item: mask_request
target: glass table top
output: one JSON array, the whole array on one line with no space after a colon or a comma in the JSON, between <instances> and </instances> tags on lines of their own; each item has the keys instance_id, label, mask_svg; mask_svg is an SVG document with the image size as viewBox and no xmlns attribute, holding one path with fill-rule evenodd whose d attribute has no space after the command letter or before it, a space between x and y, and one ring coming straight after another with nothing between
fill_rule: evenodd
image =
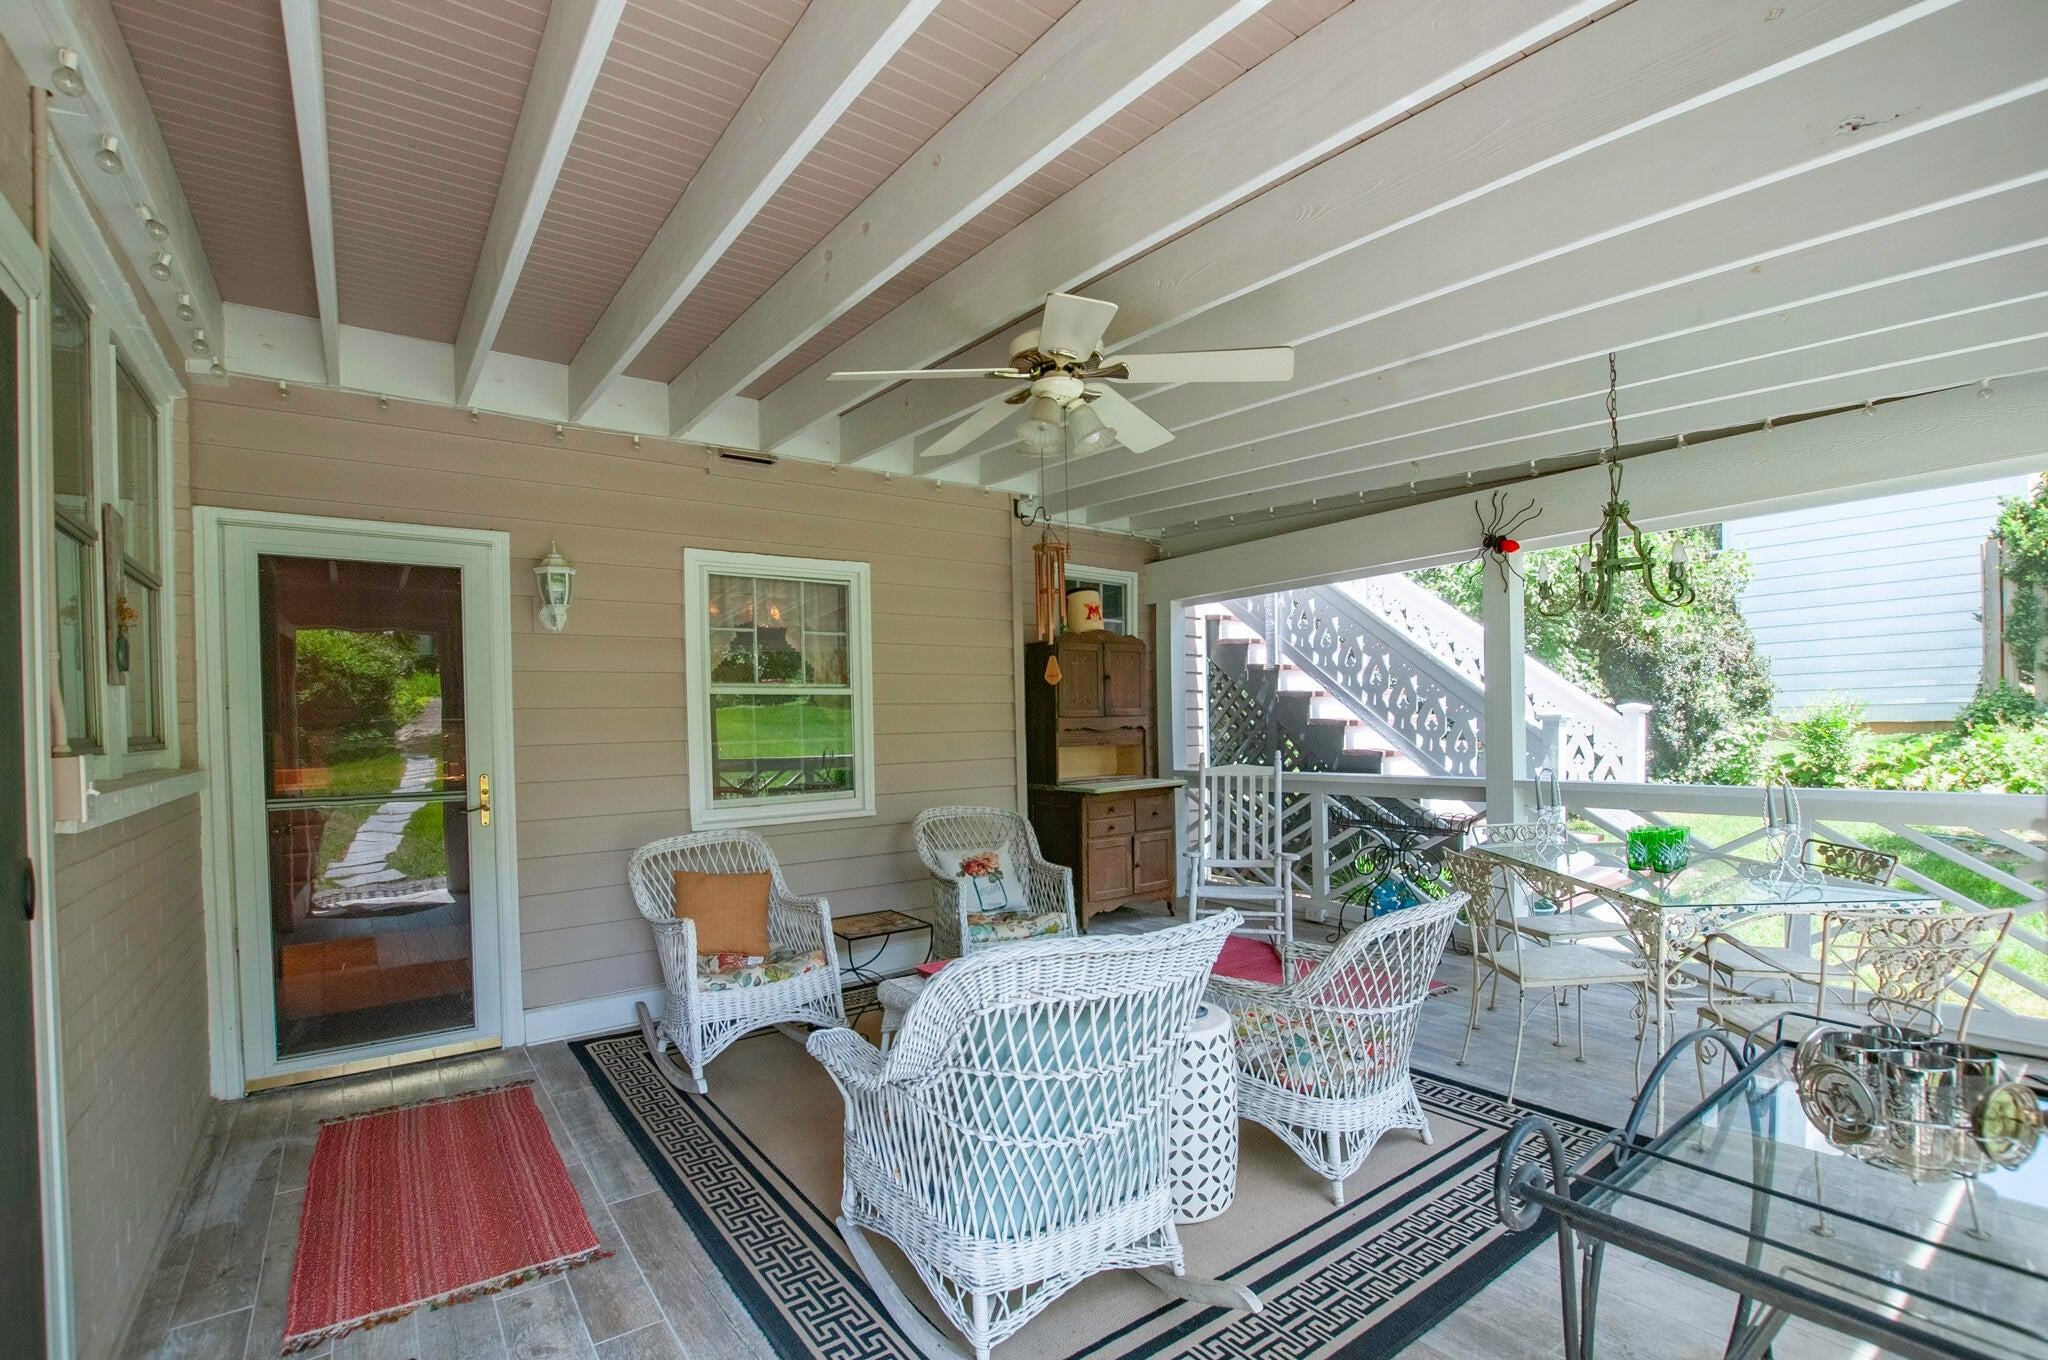
<instances>
[{"instance_id":1,"label":"glass table top","mask_svg":"<svg viewBox=\"0 0 2048 1360\"><path fill-rule=\"evenodd\" d=\"M1990 1167L1974 1178L1918 1181L1899 1170L1858 1159L1831 1144L1806 1117L1791 1072L1791 1049L1783 1046L1648 1148L1588 1188L1587 1207L1686 1243L1691 1250L1747 1266L1863 1312L1888 1326L1907 1327L1938 1338L1958 1355L2048 1358L2048 1155L2036 1154L2013 1169Z\"/></svg>"},{"instance_id":2,"label":"glass table top","mask_svg":"<svg viewBox=\"0 0 2048 1360\"><path fill-rule=\"evenodd\" d=\"M1651 905L1665 908L1878 907L1932 901L1931 895L1920 889L1882 886L1818 875L1801 884L1772 879L1771 865L1758 861L1703 857L1674 873L1660 874L1629 870L1625 846L1618 842L1577 843L1561 848L1513 843L1478 845L1470 853L1571 878L1593 887L1614 890Z\"/></svg>"}]
</instances>

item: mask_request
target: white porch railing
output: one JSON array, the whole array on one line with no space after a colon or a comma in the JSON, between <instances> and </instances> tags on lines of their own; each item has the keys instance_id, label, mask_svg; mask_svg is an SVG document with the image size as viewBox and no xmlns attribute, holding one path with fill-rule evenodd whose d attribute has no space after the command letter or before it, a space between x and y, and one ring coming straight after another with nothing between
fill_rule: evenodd
<instances>
[{"instance_id":1,"label":"white porch railing","mask_svg":"<svg viewBox=\"0 0 2048 1360\"><path fill-rule=\"evenodd\" d=\"M2048 1019L2048 801L2033 795L1811 789L1798 794L1809 834L1897 854L1901 862L1894 882L1916 886L1958 909L2014 907L2014 922L1979 1004L2012 1015ZM1306 916L1335 922L1346 909L1358 920L1354 894L1371 885L1386 855L1384 844L1350 814L1360 800L1388 800L1457 812L1484 811L1484 783L1477 777L1406 778L1363 775L1291 773L1286 777L1288 849L1298 854L1296 887ZM1613 838L1641 824L1683 825L1691 832L1697 857L1757 858L1763 834L1763 790L1755 788L1580 780L1563 785L1565 800L1581 838Z\"/></svg>"}]
</instances>

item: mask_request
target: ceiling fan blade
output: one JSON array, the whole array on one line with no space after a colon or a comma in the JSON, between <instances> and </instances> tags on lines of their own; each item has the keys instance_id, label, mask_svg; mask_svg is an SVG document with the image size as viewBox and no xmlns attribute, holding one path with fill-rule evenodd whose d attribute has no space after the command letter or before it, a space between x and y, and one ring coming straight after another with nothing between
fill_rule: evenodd
<instances>
[{"instance_id":1,"label":"ceiling fan blade","mask_svg":"<svg viewBox=\"0 0 2048 1360\"><path fill-rule=\"evenodd\" d=\"M1103 376L1116 377L1113 370L1121 366L1126 372L1117 380L1148 383L1290 381L1294 373L1294 355L1291 347L1278 347L1154 354L1119 354L1105 361Z\"/></svg>"},{"instance_id":2,"label":"ceiling fan blade","mask_svg":"<svg viewBox=\"0 0 2048 1360\"><path fill-rule=\"evenodd\" d=\"M1119 308L1114 304L1063 293L1052 293L1047 295L1037 346L1041 353L1059 352L1085 359L1100 352L1105 331Z\"/></svg>"},{"instance_id":3,"label":"ceiling fan blade","mask_svg":"<svg viewBox=\"0 0 2048 1360\"><path fill-rule=\"evenodd\" d=\"M1134 452L1142 453L1172 440L1174 434L1114 389L1091 387L1088 391L1090 406L1124 446Z\"/></svg>"},{"instance_id":4,"label":"ceiling fan blade","mask_svg":"<svg viewBox=\"0 0 2048 1360\"><path fill-rule=\"evenodd\" d=\"M918 458L922 460L951 457L1012 414L1009 392L989 399L967 415L959 423L929 446L919 451Z\"/></svg>"},{"instance_id":5,"label":"ceiling fan blade","mask_svg":"<svg viewBox=\"0 0 2048 1360\"><path fill-rule=\"evenodd\" d=\"M889 371L839 371L828 374L828 380L861 381L889 381L943 378L1020 378L1025 375L1003 370L956 368Z\"/></svg>"}]
</instances>

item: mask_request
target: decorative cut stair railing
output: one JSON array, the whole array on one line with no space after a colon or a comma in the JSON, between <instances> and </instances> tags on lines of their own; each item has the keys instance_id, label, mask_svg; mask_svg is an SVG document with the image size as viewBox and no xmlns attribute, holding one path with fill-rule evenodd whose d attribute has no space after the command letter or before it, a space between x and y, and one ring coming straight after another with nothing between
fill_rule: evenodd
<instances>
[{"instance_id":1,"label":"decorative cut stair railing","mask_svg":"<svg viewBox=\"0 0 2048 1360\"><path fill-rule=\"evenodd\" d=\"M1430 592L1398 576L1229 600L1224 607L1266 644L1268 662L1291 664L1426 774L1475 775L1483 771L1484 664L1482 626ZM1646 776L1644 706L1611 707L1533 658L1526 662L1529 740L1534 765L1555 768L1567 779L1636 781Z\"/></svg>"}]
</instances>

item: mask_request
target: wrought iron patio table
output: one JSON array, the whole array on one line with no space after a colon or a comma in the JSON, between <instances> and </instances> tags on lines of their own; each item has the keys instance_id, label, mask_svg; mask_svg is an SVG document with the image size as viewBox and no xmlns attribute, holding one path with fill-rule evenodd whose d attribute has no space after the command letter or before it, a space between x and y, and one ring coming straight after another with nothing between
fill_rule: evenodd
<instances>
[{"instance_id":1,"label":"wrought iron patio table","mask_svg":"<svg viewBox=\"0 0 2048 1360\"><path fill-rule=\"evenodd\" d=\"M1636 1136L1663 1080L1673 1066L1694 1067L1686 1050L1701 1042L1733 1044L1733 1036L1702 1029L1687 1035L1656 1065L1624 1128L1569 1166L1556 1131L1541 1114L1523 1118L1501 1148L1495 1205L1514 1231L1557 1222L1566 1357L1592 1360L1604 1251L1612 1245L1732 1291L1738 1297L1725 1354L1731 1360L1763 1356L1787 1322L1800 1318L1910 1360L2014 1360L2048 1357L2048 1156L2037 1155L2013 1168L1988 1167L1972 1179L1923 1179L1841 1152L1808 1120L1792 1075L1793 1045L1774 1044L1652 1142Z\"/></svg>"},{"instance_id":2,"label":"wrought iron patio table","mask_svg":"<svg viewBox=\"0 0 2048 1360\"><path fill-rule=\"evenodd\" d=\"M1707 855L1672 873L1655 873L1629 869L1624 845L1617 842L1574 842L1562 847L1510 842L1477 845L1468 852L1515 873L1535 893L1563 903L1592 895L1607 903L1619 916L1647 964L1653 995L1645 999L1647 1019L1656 1031L1655 1053L1666 1050L1672 995L1682 981L1678 973L1711 933L1743 919L1770 915L1811 915L1861 910L1879 911L1939 907L1938 898L1923 889L1879 885L1815 874L1800 883L1772 874L1768 863Z\"/></svg>"}]
</instances>

